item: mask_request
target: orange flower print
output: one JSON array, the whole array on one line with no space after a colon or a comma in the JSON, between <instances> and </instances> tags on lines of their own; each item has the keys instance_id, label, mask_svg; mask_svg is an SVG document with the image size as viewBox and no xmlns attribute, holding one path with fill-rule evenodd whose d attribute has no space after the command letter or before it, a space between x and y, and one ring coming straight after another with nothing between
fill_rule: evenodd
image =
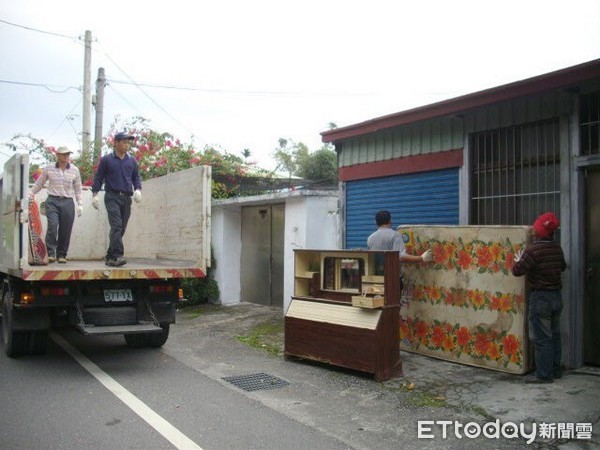
<instances>
[{"instance_id":1,"label":"orange flower print","mask_svg":"<svg viewBox=\"0 0 600 450\"><path fill-rule=\"evenodd\" d=\"M509 251L506 255L504 266L506 270L510 271L512 268L514 264L514 253L510 252Z\"/></svg>"},{"instance_id":2,"label":"orange flower print","mask_svg":"<svg viewBox=\"0 0 600 450\"><path fill-rule=\"evenodd\" d=\"M492 360L499 360L501 357L501 355L498 344L495 342L490 342L488 347L487 356Z\"/></svg>"},{"instance_id":3,"label":"orange flower print","mask_svg":"<svg viewBox=\"0 0 600 450\"><path fill-rule=\"evenodd\" d=\"M497 295L492 295L492 297L490 303L490 309L495 311L499 311L500 309L500 307L501 297Z\"/></svg>"},{"instance_id":4,"label":"orange flower print","mask_svg":"<svg viewBox=\"0 0 600 450\"><path fill-rule=\"evenodd\" d=\"M479 266L485 268L491 265L492 258L489 247L488 246L484 246L477 249L476 253Z\"/></svg>"},{"instance_id":5,"label":"orange flower print","mask_svg":"<svg viewBox=\"0 0 600 450\"><path fill-rule=\"evenodd\" d=\"M415 331L416 335L423 341L425 337L426 338L428 330L427 324L423 321L422 320L418 320L415 324Z\"/></svg>"},{"instance_id":6,"label":"orange flower print","mask_svg":"<svg viewBox=\"0 0 600 450\"><path fill-rule=\"evenodd\" d=\"M500 257L502 253L502 247L498 242L494 242L489 248L490 253L492 258L496 263Z\"/></svg>"},{"instance_id":7,"label":"orange flower print","mask_svg":"<svg viewBox=\"0 0 600 450\"><path fill-rule=\"evenodd\" d=\"M469 345L471 338L470 332L469 332L468 328L463 326L458 330L456 334L457 338L457 342L460 347L464 347L468 345Z\"/></svg>"},{"instance_id":8,"label":"orange flower print","mask_svg":"<svg viewBox=\"0 0 600 450\"><path fill-rule=\"evenodd\" d=\"M520 344L516 337L512 333L502 338L502 344L504 349L504 353L508 356L512 356L516 354L519 350Z\"/></svg>"},{"instance_id":9,"label":"orange flower print","mask_svg":"<svg viewBox=\"0 0 600 450\"><path fill-rule=\"evenodd\" d=\"M444 248L445 250L446 256L448 259L453 258L456 252L456 244L450 241L444 244Z\"/></svg>"},{"instance_id":10,"label":"orange flower print","mask_svg":"<svg viewBox=\"0 0 600 450\"><path fill-rule=\"evenodd\" d=\"M448 257L445 250L444 246L442 244L438 244L433 247L433 261L437 264L444 264L446 261Z\"/></svg>"},{"instance_id":11,"label":"orange flower print","mask_svg":"<svg viewBox=\"0 0 600 450\"><path fill-rule=\"evenodd\" d=\"M447 305L453 305L456 299L456 295L453 291L449 290L447 290L445 291L445 295L443 298L443 303Z\"/></svg>"},{"instance_id":12,"label":"orange flower print","mask_svg":"<svg viewBox=\"0 0 600 450\"><path fill-rule=\"evenodd\" d=\"M506 294L501 296L500 301L500 311L506 312L510 312L513 308L510 294Z\"/></svg>"},{"instance_id":13,"label":"orange flower print","mask_svg":"<svg viewBox=\"0 0 600 450\"><path fill-rule=\"evenodd\" d=\"M450 334L446 334L443 339L442 346L443 350L447 352L451 352L453 351L455 346L454 341L451 335Z\"/></svg>"},{"instance_id":14,"label":"orange flower print","mask_svg":"<svg viewBox=\"0 0 600 450\"><path fill-rule=\"evenodd\" d=\"M434 326L431 338L431 345L436 348L437 348L441 347L443 340L445 336L445 330L440 326Z\"/></svg>"},{"instance_id":15,"label":"orange flower print","mask_svg":"<svg viewBox=\"0 0 600 450\"><path fill-rule=\"evenodd\" d=\"M458 264L462 270L467 270L471 267L472 260L471 255L466 251L462 250L458 252Z\"/></svg>"},{"instance_id":16,"label":"orange flower print","mask_svg":"<svg viewBox=\"0 0 600 450\"><path fill-rule=\"evenodd\" d=\"M478 333L475 340L474 349L474 353L479 356L485 356L487 353L489 345L489 341L487 337L484 333Z\"/></svg>"},{"instance_id":17,"label":"orange flower print","mask_svg":"<svg viewBox=\"0 0 600 450\"><path fill-rule=\"evenodd\" d=\"M440 288L434 287L432 287L429 291L429 295L432 301L437 302L442 298L440 297L442 297Z\"/></svg>"},{"instance_id":18,"label":"orange flower print","mask_svg":"<svg viewBox=\"0 0 600 450\"><path fill-rule=\"evenodd\" d=\"M478 290L476 290L472 292L472 298L471 300L476 309L480 309L484 304L485 306L485 297L483 292Z\"/></svg>"}]
</instances>

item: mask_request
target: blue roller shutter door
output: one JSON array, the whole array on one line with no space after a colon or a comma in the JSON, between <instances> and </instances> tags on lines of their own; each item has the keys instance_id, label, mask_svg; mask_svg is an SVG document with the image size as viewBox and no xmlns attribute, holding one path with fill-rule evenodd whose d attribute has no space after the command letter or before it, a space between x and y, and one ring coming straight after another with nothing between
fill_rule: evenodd
<instances>
[{"instance_id":1,"label":"blue roller shutter door","mask_svg":"<svg viewBox=\"0 0 600 450\"><path fill-rule=\"evenodd\" d=\"M459 223L459 194L458 167L436 171L352 181L346 182L346 248L366 248L367 237L376 229L375 215L378 210L389 210L392 216L392 224L394 228L399 225L410 224L455 225Z\"/></svg>"}]
</instances>

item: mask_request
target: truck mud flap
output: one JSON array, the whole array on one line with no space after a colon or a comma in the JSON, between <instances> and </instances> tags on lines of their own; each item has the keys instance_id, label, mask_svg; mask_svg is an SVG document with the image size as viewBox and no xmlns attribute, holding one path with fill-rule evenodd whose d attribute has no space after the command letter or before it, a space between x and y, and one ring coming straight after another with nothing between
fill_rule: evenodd
<instances>
[{"instance_id":1,"label":"truck mud flap","mask_svg":"<svg viewBox=\"0 0 600 450\"><path fill-rule=\"evenodd\" d=\"M122 334L152 333L158 333L162 332L162 328L153 324L147 324L120 325L110 326L85 326L77 325L76 329L84 335L99 335Z\"/></svg>"}]
</instances>

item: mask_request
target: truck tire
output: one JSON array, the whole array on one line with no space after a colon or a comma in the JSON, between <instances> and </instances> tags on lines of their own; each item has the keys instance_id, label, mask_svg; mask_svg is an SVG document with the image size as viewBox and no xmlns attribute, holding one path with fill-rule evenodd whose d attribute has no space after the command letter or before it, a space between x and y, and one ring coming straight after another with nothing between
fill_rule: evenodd
<instances>
[{"instance_id":1,"label":"truck tire","mask_svg":"<svg viewBox=\"0 0 600 450\"><path fill-rule=\"evenodd\" d=\"M10 357L17 357L27 353L28 347L28 333L16 331L13 330L13 311L12 298L10 293L7 289L4 294L2 304L2 334L6 355Z\"/></svg>"},{"instance_id":2,"label":"truck tire","mask_svg":"<svg viewBox=\"0 0 600 450\"><path fill-rule=\"evenodd\" d=\"M124 334L124 338L126 343L128 347L133 348L145 348L148 344L148 333L137 333L135 334Z\"/></svg>"},{"instance_id":3,"label":"truck tire","mask_svg":"<svg viewBox=\"0 0 600 450\"><path fill-rule=\"evenodd\" d=\"M42 355L46 353L47 348L48 336L48 332L44 330L40 331L35 331L29 332L29 352L33 355Z\"/></svg>"},{"instance_id":4,"label":"truck tire","mask_svg":"<svg viewBox=\"0 0 600 450\"><path fill-rule=\"evenodd\" d=\"M158 348L162 347L166 342L168 338L170 329L170 323L166 323L161 325L162 331L159 333L152 333L148 334L148 347Z\"/></svg>"}]
</instances>

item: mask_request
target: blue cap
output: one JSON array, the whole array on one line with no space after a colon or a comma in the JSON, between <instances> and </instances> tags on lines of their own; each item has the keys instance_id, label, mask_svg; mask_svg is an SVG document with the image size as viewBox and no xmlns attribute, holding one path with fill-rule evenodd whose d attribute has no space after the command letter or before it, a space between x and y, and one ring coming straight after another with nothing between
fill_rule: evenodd
<instances>
[{"instance_id":1,"label":"blue cap","mask_svg":"<svg viewBox=\"0 0 600 450\"><path fill-rule=\"evenodd\" d=\"M114 139L115 141L126 140L133 140L135 139L134 136L130 135L125 132L119 132L114 135Z\"/></svg>"}]
</instances>

